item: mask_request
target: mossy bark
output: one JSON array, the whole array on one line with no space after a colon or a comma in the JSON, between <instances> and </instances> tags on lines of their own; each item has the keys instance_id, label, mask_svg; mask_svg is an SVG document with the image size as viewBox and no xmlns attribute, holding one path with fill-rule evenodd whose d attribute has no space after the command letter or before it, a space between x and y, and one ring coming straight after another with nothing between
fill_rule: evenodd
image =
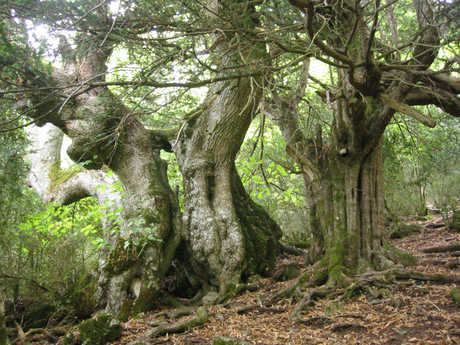
<instances>
[{"instance_id":1,"label":"mossy bark","mask_svg":"<svg viewBox=\"0 0 460 345\"><path fill-rule=\"evenodd\" d=\"M5 315L5 311L3 293L0 288L0 345L6 345L9 343L8 340L6 324L5 319L6 319Z\"/></svg>"},{"instance_id":2,"label":"mossy bark","mask_svg":"<svg viewBox=\"0 0 460 345\"><path fill-rule=\"evenodd\" d=\"M452 219L449 225L449 228L454 231L458 233L460 233L460 210L456 209L454 209L453 212Z\"/></svg>"},{"instance_id":3,"label":"mossy bark","mask_svg":"<svg viewBox=\"0 0 460 345\"><path fill-rule=\"evenodd\" d=\"M313 231L312 250L310 254L311 263L320 260L328 269L330 283L340 285L346 284L346 276L363 273L368 270L381 269L389 262L384 245L384 210L381 148L379 144L373 151L360 160L337 156L325 156L319 165L317 177L311 181L308 187L311 217L311 224Z\"/></svg>"}]
</instances>

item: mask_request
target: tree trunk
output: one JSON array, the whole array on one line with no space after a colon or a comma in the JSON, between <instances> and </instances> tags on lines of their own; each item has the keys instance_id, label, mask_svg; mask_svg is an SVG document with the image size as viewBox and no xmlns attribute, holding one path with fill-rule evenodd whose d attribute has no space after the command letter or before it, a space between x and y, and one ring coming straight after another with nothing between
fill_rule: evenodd
<instances>
[{"instance_id":1,"label":"tree trunk","mask_svg":"<svg viewBox=\"0 0 460 345\"><path fill-rule=\"evenodd\" d=\"M98 296L107 300L106 310L123 318L132 313L150 309L155 298L162 287L164 276L169 267L180 239L180 213L178 209L177 201L167 181L166 164L161 160L159 149L155 149L152 144L152 134L141 125L137 120L127 123L120 136L117 149L117 154L111 158L109 165L117 175L121 182L126 195L123 199L122 224L117 238L108 254L107 260L102 267L102 271Z\"/></svg>"},{"instance_id":2,"label":"tree trunk","mask_svg":"<svg viewBox=\"0 0 460 345\"><path fill-rule=\"evenodd\" d=\"M5 312L4 302L3 293L1 289L0 290L0 345L6 345L10 342L8 342L7 330L5 320L6 319Z\"/></svg>"},{"instance_id":3,"label":"tree trunk","mask_svg":"<svg viewBox=\"0 0 460 345\"><path fill-rule=\"evenodd\" d=\"M30 93L31 116L38 119L42 126L49 122L61 129L73 141L67 150L70 158L87 169L80 169L62 179L51 178L62 175L58 147L60 142L56 136L49 142L52 159L40 162L45 164L43 183L47 186L45 199L62 203L71 203L89 195L97 197L102 204L111 199L110 195L102 196L104 189L99 187L97 182L117 181L112 179L97 179L105 173L93 169L100 169L104 165L113 171L121 183L124 195L121 199L121 214L116 214L116 207L109 207L108 211L118 219L118 225L106 223L112 228L107 230L109 237L107 245L103 248L103 261L99 269L100 275L96 296L98 305L113 314L124 318L130 313L149 309L162 286L163 278L169 266L180 238L180 214L175 196L169 186L166 173L166 164L160 159L160 149L170 150L169 143L157 132L147 130L106 87L97 87L77 96L70 102L62 104L61 98L56 94ZM54 70L52 76L33 79L33 83L63 86L70 85L76 81L103 80L106 60L111 50L96 49L80 59L77 70ZM78 88L68 91L72 94L78 92ZM104 192L110 194L110 188Z\"/></svg>"},{"instance_id":4,"label":"tree trunk","mask_svg":"<svg viewBox=\"0 0 460 345\"><path fill-rule=\"evenodd\" d=\"M225 293L231 285L238 283L242 277L257 273L264 274L273 266L278 248L278 241L281 236L280 230L276 224L261 207L255 204L246 193L234 165L234 160L249 125L259 95L251 93L250 80L246 79L233 82L217 95L207 111L195 121L190 121L184 129L184 135L177 148L178 161L184 178L184 199L185 205L183 221L185 234L193 256L193 265L204 281L219 287L221 294ZM218 85L209 92L214 92L223 85Z\"/></svg>"},{"instance_id":5,"label":"tree trunk","mask_svg":"<svg viewBox=\"0 0 460 345\"><path fill-rule=\"evenodd\" d=\"M273 266L278 250L278 241L282 234L279 228L263 209L251 200L245 191L235 168L234 161L261 98L262 77L243 77L236 80L215 83L208 91L204 111L196 117L188 120L181 133L175 150L178 158L178 162L184 178L185 206L183 219L184 233L193 256L193 265L204 281L219 288L221 295L225 294L231 286L238 283L243 278L255 273L264 274ZM249 29L246 39L240 41L237 51L232 47L232 34L216 34L216 58L222 71L230 70L243 74L258 71L261 63L267 56L264 43L255 42ZM235 7L235 11L244 11L235 17L235 13L227 14L241 21L241 26L254 25L251 15L254 8L248 8L243 1L240 7ZM228 11L227 7L217 5L214 11ZM229 9L236 4L229 1Z\"/></svg>"},{"instance_id":6,"label":"tree trunk","mask_svg":"<svg viewBox=\"0 0 460 345\"><path fill-rule=\"evenodd\" d=\"M330 285L343 285L346 281L346 277L372 269L383 268L389 262L384 244L384 212L383 171L381 133L375 132L369 141L365 124L370 122L374 114L385 109L370 97L357 96L350 90L350 97L335 100L334 119L328 144L323 142L321 127L317 129L316 137L306 138L299 127L298 96L294 95L289 98L283 98L274 94L273 100L276 107L267 112L270 117L280 128L287 144L287 152L296 162L303 173L310 212L310 223L312 238L312 243L309 253L309 261L313 263L319 261L327 268ZM343 89L352 89L343 73L341 83Z\"/></svg>"},{"instance_id":7,"label":"tree trunk","mask_svg":"<svg viewBox=\"0 0 460 345\"><path fill-rule=\"evenodd\" d=\"M350 275L361 273L369 269L381 269L387 261L383 256L384 248L384 207L381 144L361 160L357 159L349 160L339 157L330 157L321 170L320 177L308 185L311 214L311 224L313 231L313 241L311 255L311 260L316 261L324 255L323 259L328 268L330 282L339 284L343 273Z\"/></svg>"}]
</instances>

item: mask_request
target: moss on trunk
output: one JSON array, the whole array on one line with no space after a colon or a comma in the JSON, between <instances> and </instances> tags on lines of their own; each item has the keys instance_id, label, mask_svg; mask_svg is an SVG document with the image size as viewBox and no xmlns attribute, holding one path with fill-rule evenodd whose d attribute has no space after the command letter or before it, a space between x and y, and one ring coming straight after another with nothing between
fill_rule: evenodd
<instances>
[{"instance_id":1,"label":"moss on trunk","mask_svg":"<svg viewBox=\"0 0 460 345\"><path fill-rule=\"evenodd\" d=\"M369 271L383 269L391 262L400 262L406 265L414 265L414 258L393 247L388 244L384 245L384 225L383 178L381 170L381 148L379 144L370 154L360 159L356 157L343 157L330 155L322 161L320 175L309 184L309 193L312 215L312 225L316 226L313 232L313 243L317 246L323 245L321 249L316 249L316 253L324 253L321 257L329 272L329 284L342 286L348 282L347 276L351 276Z\"/></svg>"},{"instance_id":2,"label":"moss on trunk","mask_svg":"<svg viewBox=\"0 0 460 345\"><path fill-rule=\"evenodd\" d=\"M8 340L7 331L5 320L5 313L3 295L1 290L0 292L0 345L6 345L8 344Z\"/></svg>"}]
</instances>

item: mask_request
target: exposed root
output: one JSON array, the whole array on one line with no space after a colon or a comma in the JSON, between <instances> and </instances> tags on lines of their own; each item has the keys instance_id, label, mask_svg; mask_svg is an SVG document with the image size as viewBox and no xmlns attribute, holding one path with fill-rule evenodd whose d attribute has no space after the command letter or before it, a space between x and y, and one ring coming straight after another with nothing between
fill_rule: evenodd
<instances>
[{"instance_id":1,"label":"exposed root","mask_svg":"<svg viewBox=\"0 0 460 345\"><path fill-rule=\"evenodd\" d=\"M17 338L13 340L12 344L26 344L30 342L46 341L50 342L55 343L57 342L58 338L66 334L70 328L63 327L47 328L37 328L31 329L26 332L23 331L21 326L16 323Z\"/></svg>"},{"instance_id":2,"label":"exposed root","mask_svg":"<svg viewBox=\"0 0 460 345\"><path fill-rule=\"evenodd\" d=\"M190 315L196 311L198 307L189 306L185 306L173 310L171 311L164 311L153 315L153 318L157 319L160 318L177 319L177 318Z\"/></svg>"},{"instance_id":3,"label":"exposed root","mask_svg":"<svg viewBox=\"0 0 460 345\"><path fill-rule=\"evenodd\" d=\"M284 289L279 292L266 301L262 301L264 305L268 306L272 305L285 298L293 297L296 293L300 296L302 295L300 291L296 292L300 287L307 288L316 286L321 285L326 281L327 277L327 269L323 267L321 261L312 266L309 270L305 272L297 278Z\"/></svg>"},{"instance_id":4,"label":"exposed root","mask_svg":"<svg viewBox=\"0 0 460 345\"><path fill-rule=\"evenodd\" d=\"M171 323L164 323L160 324L147 333L146 335L135 340L128 345L143 345L152 344L155 337L167 334L185 332L193 328L201 325L207 322L208 318L208 312L206 308L202 306L197 309L193 317L184 320Z\"/></svg>"},{"instance_id":5,"label":"exposed root","mask_svg":"<svg viewBox=\"0 0 460 345\"><path fill-rule=\"evenodd\" d=\"M438 246L422 249L422 252L427 253L436 253L449 252L453 252L460 251L460 243L456 243L454 244L443 246Z\"/></svg>"},{"instance_id":6,"label":"exposed root","mask_svg":"<svg viewBox=\"0 0 460 345\"><path fill-rule=\"evenodd\" d=\"M308 252L304 250L294 247L289 247L282 244L280 244L280 250L282 253L299 256L304 256L308 255Z\"/></svg>"},{"instance_id":7,"label":"exposed root","mask_svg":"<svg viewBox=\"0 0 460 345\"><path fill-rule=\"evenodd\" d=\"M330 287L324 286L313 289L310 289L304 296L301 301L297 304L293 310L290 315L290 319L295 320L301 320L301 312L306 308L313 305L313 301L318 298L323 298L327 296L336 295L337 293L336 289Z\"/></svg>"},{"instance_id":8,"label":"exposed root","mask_svg":"<svg viewBox=\"0 0 460 345\"><path fill-rule=\"evenodd\" d=\"M450 269L455 268L460 266L460 260L456 259L435 259L431 260L423 260L420 264L425 266L428 265L436 265L445 266L445 267Z\"/></svg>"},{"instance_id":9,"label":"exposed root","mask_svg":"<svg viewBox=\"0 0 460 345\"><path fill-rule=\"evenodd\" d=\"M256 291L260 289L260 285L259 281L254 283L245 283L237 284L231 289L225 293L220 295L217 299L213 304L222 304L234 297L246 291L250 291L252 292Z\"/></svg>"},{"instance_id":10,"label":"exposed root","mask_svg":"<svg viewBox=\"0 0 460 345\"><path fill-rule=\"evenodd\" d=\"M330 328L334 332L341 332L351 330L361 331L366 330L366 327L362 325L353 323L338 323L340 324L336 324Z\"/></svg>"},{"instance_id":11,"label":"exposed root","mask_svg":"<svg viewBox=\"0 0 460 345\"><path fill-rule=\"evenodd\" d=\"M439 283L460 283L460 275L447 275L427 273L402 269L389 269L384 271L373 271L351 278L347 275L346 286L344 289L339 285L331 283L331 280L326 284L318 286L318 282L313 279L314 276L311 271L304 274L293 282L288 287L281 291L264 304L271 305L284 298L292 297L296 298L301 291L307 288L306 292L302 292L302 297L293 310L289 318L301 323L317 322L315 320L302 320L302 314L308 307L312 306L316 299L323 298L339 297L341 299L345 299L365 293L378 298L384 297L388 288L397 280L408 280L429 281ZM354 324L348 324L342 327L339 324L337 331L347 327L356 328ZM325 320L319 320L320 323Z\"/></svg>"},{"instance_id":12,"label":"exposed root","mask_svg":"<svg viewBox=\"0 0 460 345\"><path fill-rule=\"evenodd\" d=\"M333 323L332 319L331 319L327 317L318 316L307 319L301 319L295 320L299 323L307 326L311 326L322 327L330 324Z\"/></svg>"},{"instance_id":13,"label":"exposed root","mask_svg":"<svg viewBox=\"0 0 460 345\"><path fill-rule=\"evenodd\" d=\"M410 279L422 281L429 281L441 283L460 283L460 275L453 275L433 274L415 271L401 270L396 270L393 272L397 280L398 279Z\"/></svg>"}]
</instances>

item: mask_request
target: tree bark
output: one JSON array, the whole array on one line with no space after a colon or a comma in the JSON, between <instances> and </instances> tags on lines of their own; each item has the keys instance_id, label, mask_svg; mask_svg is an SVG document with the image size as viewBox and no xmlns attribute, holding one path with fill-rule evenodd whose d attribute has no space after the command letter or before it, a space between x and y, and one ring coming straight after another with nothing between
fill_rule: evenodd
<instances>
[{"instance_id":1,"label":"tree bark","mask_svg":"<svg viewBox=\"0 0 460 345\"><path fill-rule=\"evenodd\" d=\"M70 137L72 142L66 152L74 162L82 164L86 169L79 169L62 180L53 178L62 174L59 157L61 140L58 133L49 141L47 150L37 154L44 154L47 158L37 160L46 166L42 173L42 195L46 201L56 201L64 204L76 201L83 197L94 196L104 205L106 200L113 206L107 211L112 212L118 208L116 193L110 196L110 188L105 190L100 183L110 184L116 180L95 169L99 169L104 165L113 171L121 184L124 194L119 200L122 207L121 218L116 230L112 231L104 250L104 259L100 268L99 288L97 294L99 304L112 314L125 316L132 312L149 309L162 285L162 279L169 266L180 238L180 218L176 199L168 184L166 173L166 164L160 159L160 149L170 150L169 143L158 133L147 130L111 92L107 87L99 87L78 94L87 80L104 80L105 64L111 48L93 48L73 66L68 67L64 70L55 69L51 75L31 75L31 88L49 85L66 88L70 93L64 97L56 92L30 91L28 104L29 114L42 126L47 123L52 123ZM72 89L67 86L74 84L76 79L82 84Z\"/></svg>"},{"instance_id":2,"label":"tree bark","mask_svg":"<svg viewBox=\"0 0 460 345\"><path fill-rule=\"evenodd\" d=\"M216 83L209 89L205 104L206 109L197 117L186 122L175 149L184 180L185 206L183 219L184 233L188 241L190 250L193 255L193 266L205 282L218 287L221 295L243 278L255 273L264 274L273 266L278 250L278 241L282 233L276 224L261 207L255 204L245 191L235 167L234 162L261 97L261 77L247 77L236 80ZM222 71L236 69L241 73L254 71L266 57L265 46L260 43L254 43L250 33L239 45L237 50L232 48L231 33L214 37L218 43L216 49ZM246 25L250 13L245 13L240 15L241 25Z\"/></svg>"},{"instance_id":3,"label":"tree bark","mask_svg":"<svg viewBox=\"0 0 460 345\"><path fill-rule=\"evenodd\" d=\"M5 320L6 319L5 312L4 302L3 293L1 289L0 290L0 345L6 345L10 342L8 342L7 330Z\"/></svg>"}]
</instances>

